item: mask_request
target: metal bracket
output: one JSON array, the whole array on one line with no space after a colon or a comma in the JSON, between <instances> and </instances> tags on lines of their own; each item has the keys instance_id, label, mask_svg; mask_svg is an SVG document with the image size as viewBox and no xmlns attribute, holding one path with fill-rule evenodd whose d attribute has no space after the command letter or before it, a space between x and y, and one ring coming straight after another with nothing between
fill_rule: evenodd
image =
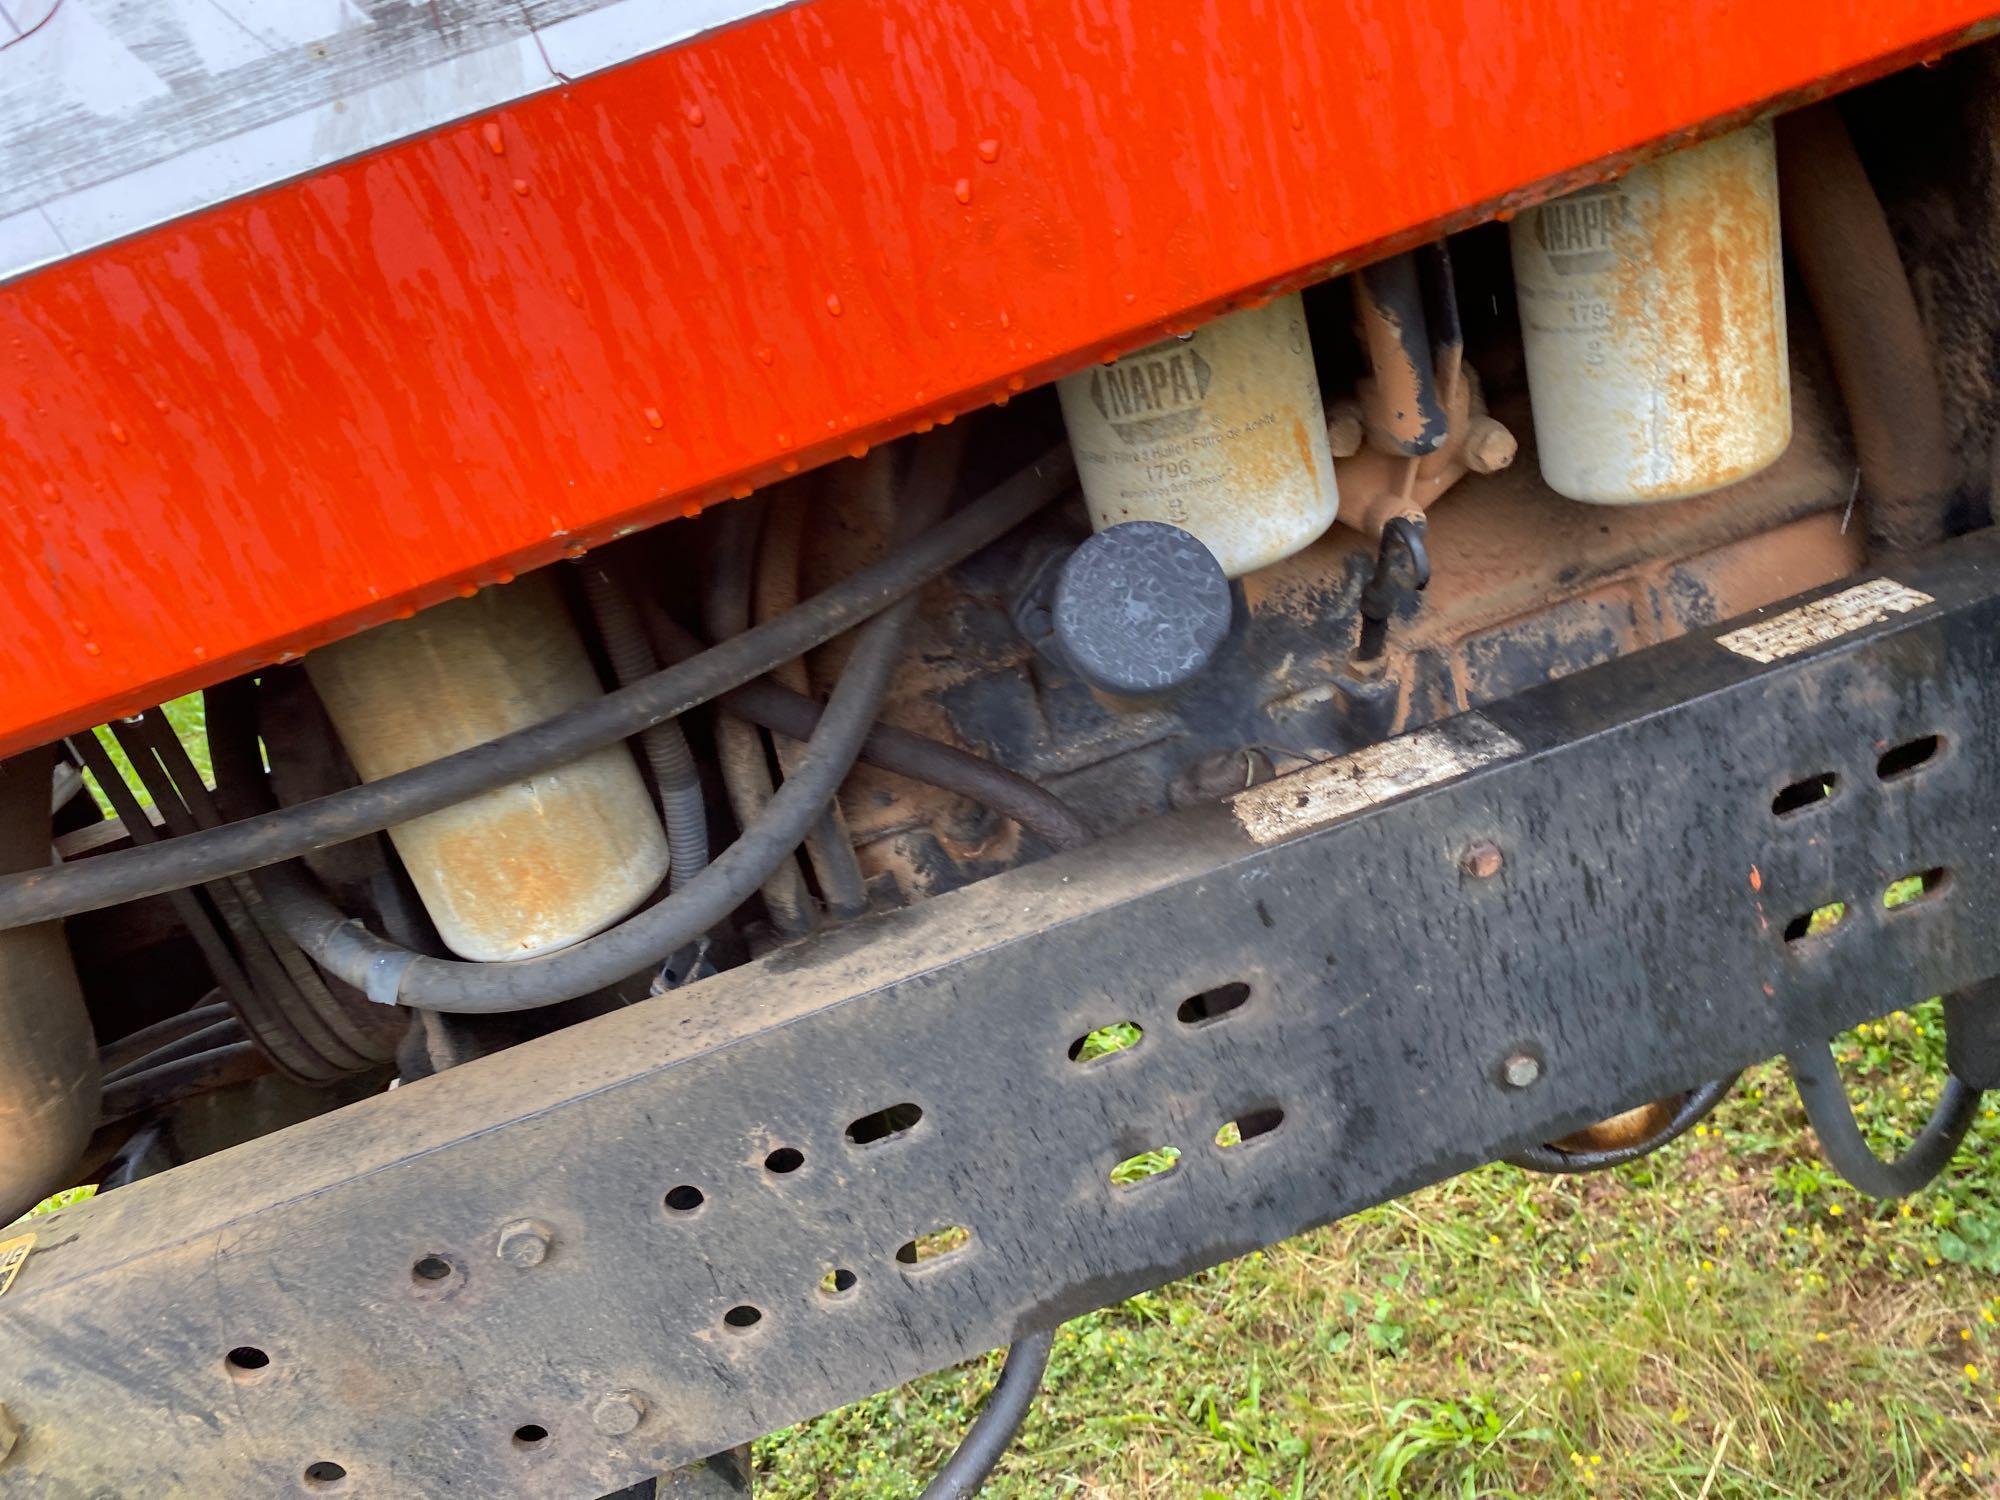
<instances>
[{"instance_id":1,"label":"metal bracket","mask_svg":"<svg viewBox=\"0 0 2000 1500\"><path fill-rule=\"evenodd\" d=\"M159 1492L598 1495L1134 1293L1883 1012L2000 973L1994 858L2000 834L2000 545L1987 535L1744 629L1683 638L1464 717L802 946L107 1195L54 1217L0 1309L0 1396L22 1427L1 1479L9 1494L94 1500ZM1132 1182L1118 1164L1170 1146L1172 1170ZM1106 1056L1084 1038L1117 1022L1143 1035ZM541 1254L508 1257L503 1232L534 1223ZM1885 887L1926 873L1925 897L1885 909Z\"/></svg>"}]
</instances>

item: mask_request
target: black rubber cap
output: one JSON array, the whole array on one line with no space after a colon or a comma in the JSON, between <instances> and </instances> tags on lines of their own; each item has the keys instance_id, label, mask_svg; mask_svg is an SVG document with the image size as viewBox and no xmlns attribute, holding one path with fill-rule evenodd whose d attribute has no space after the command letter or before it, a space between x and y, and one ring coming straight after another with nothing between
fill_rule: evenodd
<instances>
[{"instance_id":1,"label":"black rubber cap","mask_svg":"<svg viewBox=\"0 0 2000 1500\"><path fill-rule=\"evenodd\" d=\"M1075 671L1094 686L1114 695L1140 697L1166 692L1189 680L1207 665L1228 633L1232 610L1230 586L1217 559L1199 539L1181 528L1155 521L1131 521L1108 528L1081 544L1063 564L1053 597L1054 635Z\"/></svg>"}]
</instances>

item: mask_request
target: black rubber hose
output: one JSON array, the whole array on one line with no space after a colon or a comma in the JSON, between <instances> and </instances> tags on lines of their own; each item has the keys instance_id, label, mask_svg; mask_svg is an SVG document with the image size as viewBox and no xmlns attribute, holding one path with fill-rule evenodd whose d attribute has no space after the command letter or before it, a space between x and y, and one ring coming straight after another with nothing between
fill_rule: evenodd
<instances>
[{"instance_id":1,"label":"black rubber hose","mask_svg":"<svg viewBox=\"0 0 2000 1500\"><path fill-rule=\"evenodd\" d=\"M251 983L215 917L195 890L177 889L167 893L171 907L192 938L232 1010L252 1033L263 1036L283 1070L303 1082L315 1079L317 1056L302 1035ZM102 793L135 844L153 846L162 838L94 733L86 732L67 741L79 762L96 777Z\"/></svg>"},{"instance_id":2,"label":"black rubber hose","mask_svg":"<svg viewBox=\"0 0 2000 1500\"><path fill-rule=\"evenodd\" d=\"M298 1036L312 1055L300 1070L307 1080L322 1080L367 1067L367 1060L347 1046L308 998L277 950L284 940L265 931L251 905L255 895L240 876L206 883L202 889L221 921L254 991L269 1010L283 1019L284 1034ZM132 719L116 721L110 728L173 836L186 837L202 825L158 751L154 727L174 736L157 706ZM302 960L298 961L310 983L319 987L319 979ZM252 1034L262 1039L270 1028L251 1025ZM187 778L198 785L199 780L188 766Z\"/></svg>"},{"instance_id":3,"label":"black rubber hose","mask_svg":"<svg viewBox=\"0 0 2000 1500\"><path fill-rule=\"evenodd\" d=\"M1601 1150L1570 1151L1553 1144L1539 1144L1504 1159L1510 1164L1528 1170L1555 1175L1574 1175L1605 1170L1645 1156L1660 1149L1706 1118L1730 1091L1741 1074L1732 1074L1725 1078L1709 1081L1682 1095L1666 1124L1643 1141Z\"/></svg>"},{"instance_id":4,"label":"black rubber hose","mask_svg":"<svg viewBox=\"0 0 2000 1500\"><path fill-rule=\"evenodd\" d=\"M805 494L801 488L775 491L752 571L750 594L753 619L763 622L797 606L806 521ZM854 919L868 912L869 902L866 880L837 800L831 802L805 840L804 850L826 911L836 922ZM880 450L857 466L879 501L893 503L890 485L894 470L893 454ZM771 750L782 776L793 773L800 751L799 743L786 736L773 736ZM801 658L778 668L773 677L800 692L810 687L806 662ZM950 435L955 445L963 440L956 432Z\"/></svg>"},{"instance_id":5,"label":"black rubber hose","mask_svg":"<svg viewBox=\"0 0 2000 1500\"><path fill-rule=\"evenodd\" d=\"M1049 452L918 539L802 604L797 610L718 645L705 653L552 719L406 771L304 803L142 849L118 851L84 861L0 877L0 930L67 916L248 871L376 832L573 761L711 699L873 617L1069 490L1075 467L1066 447Z\"/></svg>"},{"instance_id":6,"label":"black rubber hose","mask_svg":"<svg viewBox=\"0 0 2000 1500\"><path fill-rule=\"evenodd\" d=\"M109 1086L139 1072L148 1071L170 1062L207 1051L234 1041L248 1040L240 1023L232 1016L226 1016L197 1031L164 1043L118 1068L104 1074L104 1083Z\"/></svg>"},{"instance_id":7,"label":"black rubber hose","mask_svg":"<svg viewBox=\"0 0 2000 1500\"><path fill-rule=\"evenodd\" d=\"M713 641L734 638L750 627L750 583L767 500L759 495L741 506L722 512L713 531L702 592L703 626ZM717 762L732 815L739 829L760 821L775 791L767 743L755 726L725 715L714 723L714 737ZM782 860L770 871L760 889L767 917L778 934L787 939L804 936L813 926L812 902L802 873L795 861Z\"/></svg>"},{"instance_id":8,"label":"black rubber hose","mask_svg":"<svg viewBox=\"0 0 2000 1500\"><path fill-rule=\"evenodd\" d=\"M361 1072L393 1059L402 1028L366 1003L333 994L310 962L277 926L275 915L264 908L252 877L232 877L231 886L239 892L260 940L266 944L289 984L278 998L295 998L304 1009L298 1029L305 1034L326 1033L333 1041L317 1048L327 1063L341 1073ZM195 823L204 828L219 826L224 820L213 796L162 712L153 709L144 716L155 756L179 793Z\"/></svg>"},{"instance_id":9,"label":"black rubber hose","mask_svg":"<svg viewBox=\"0 0 2000 1500\"><path fill-rule=\"evenodd\" d=\"M790 857L844 781L877 714L901 651L901 635L917 601L908 594L864 627L794 775L774 795L764 814L687 886L603 933L553 954L503 963L467 962L426 957L376 935L341 912L297 866L273 872L260 887L287 935L318 962L377 1001L458 1014L484 1014L537 1008L605 988L654 965L719 923L753 894L776 864ZM939 442L921 448L902 525L922 525L949 501L959 447ZM220 725L211 717L212 758L220 772L248 776L251 753L239 715L225 714Z\"/></svg>"},{"instance_id":10,"label":"black rubber hose","mask_svg":"<svg viewBox=\"0 0 2000 1500\"><path fill-rule=\"evenodd\" d=\"M861 762L967 797L1020 824L1057 850L1079 847L1090 840L1090 829L1065 801L1020 774L949 744L893 726L877 724L862 744ZM740 718L801 741L810 738L823 708L816 700L764 677L720 695L719 705ZM645 608L646 623L666 659L684 659L703 650L701 641L654 605Z\"/></svg>"},{"instance_id":11,"label":"black rubber hose","mask_svg":"<svg viewBox=\"0 0 2000 1500\"><path fill-rule=\"evenodd\" d=\"M845 777L879 706L900 649L901 630L915 602L905 599L867 625L798 771L774 796L761 820L743 833L684 888L611 929L553 954L497 964L425 957L375 934L346 916L295 865L272 871L260 887L287 935L321 965L378 1001L460 1014L485 1014L537 1008L597 991L661 962L681 946L709 931L752 895L779 860L789 858Z\"/></svg>"},{"instance_id":12,"label":"black rubber hose","mask_svg":"<svg viewBox=\"0 0 2000 1500\"><path fill-rule=\"evenodd\" d=\"M108 1043L99 1050L100 1068L108 1074L160 1047L232 1014L226 1004L211 1000L180 1014L168 1017ZM208 995L212 997L219 992L211 990Z\"/></svg>"},{"instance_id":13,"label":"black rubber hose","mask_svg":"<svg viewBox=\"0 0 2000 1500\"><path fill-rule=\"evenodd\" d=\"M678 891L709 862L707 812L696 762L679 721L670 718L643 731L638 737L658 795L670 851L669 888ZM626 687L654 675L660 666L632 601L602 565L594 562L582 566L585 597L618 686Z\"/></svg>"},{"instance_id":14,"label":"black rubber hose","mask_svg":"<svg viewBox=\"0 0 2000 1500\"><path fill-rule=\"evenodd\" d=\"M1040 1332L1025 1336L1010 1346L1003 1368L983 1410L957 1449L923 1490L921 1500L962 1500L977 1493L1023 1425L1045 1373L1053 1347L1053 1332Z\"/></svg>"},{"instance_id":15,"label":"black rubber hose","mask_svg":"<svg viewBox=\"0 0 2000 1500\"><path fill-rule=\"evenodd\" d=\"M105 1123L172 1103L188 1096L247 1081L271 1070L268 1058L251 1041L241 1041L130 1074L105 1089L99 1117Z\"/></svg>"},{"instance_id":16,"label":"black rubber hose","mask_svg":"<svg viewBox=\"0 0 2000 1500\"><path fill-rule=\"evenodd\" d=\"M1869 1147L1855 1119L1829 1043L1822 1042L1788 1049L1787 1058L1799 1096L1828 1163L1855 1188L1875 1198L1892 1199L1909 1196L1927 1186L1951 1159L1972 1124L1982 1092L1950 1074L1924 1128L1906 1152L1886 1162Z\"/></svg>"}]
</instances>

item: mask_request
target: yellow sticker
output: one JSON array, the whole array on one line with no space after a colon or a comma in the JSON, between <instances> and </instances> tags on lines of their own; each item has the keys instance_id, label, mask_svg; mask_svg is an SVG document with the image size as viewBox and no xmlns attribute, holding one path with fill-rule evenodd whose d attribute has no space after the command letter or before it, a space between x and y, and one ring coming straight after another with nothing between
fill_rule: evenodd
<instances>
[{"instance_id":1,"label":"yellow sticker","mask_svg":"<svg viewBox=\"0 0 2000 1500\"><path fill-rule=\"evenodd\" d=\"M36 1234L30 1233L0 1242L0 1295L4 1295L11 1286L15 1277L27 1258L36 1240Z\"/></svg>"}]
</instances>

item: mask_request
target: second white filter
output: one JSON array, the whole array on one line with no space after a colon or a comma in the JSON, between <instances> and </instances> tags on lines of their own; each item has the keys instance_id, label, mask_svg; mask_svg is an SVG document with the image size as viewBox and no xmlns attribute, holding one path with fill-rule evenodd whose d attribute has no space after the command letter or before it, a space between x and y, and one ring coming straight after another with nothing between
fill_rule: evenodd
<instances>
[{"instance_id":1,"label":"second white filter","mask_svg":"<svg viewBox=\"0 0 2000 1500\"><path fill-rule=\"evenodd\" d=\"M1059 394L1091 521L1097 531L1133 519L1167 522L1202 540L1232 579L1289 556L1322 535L1337 515L1338 499L1321 398L1301 298L1293 294L1215 319L1187 336L1167 340L1059 381Z\"/></svg>"}]
</instances>

